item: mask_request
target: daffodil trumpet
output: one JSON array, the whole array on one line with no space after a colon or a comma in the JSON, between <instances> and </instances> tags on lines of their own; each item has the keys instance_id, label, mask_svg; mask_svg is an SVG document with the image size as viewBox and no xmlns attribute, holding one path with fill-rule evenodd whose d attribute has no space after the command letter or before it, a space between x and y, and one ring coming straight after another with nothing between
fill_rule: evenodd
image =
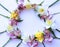
<instances>
[{"instance_id":1,"label":"daffodil trumpet","mask_svg":"<svg viewBox=\"0 0 60 47\"><path fill-rule=\"evenodd\" d=\"M55 4L59 1L60 1L60 0L57 0L49 6L49 8Z\"/></svg>"},{"instance_id":2,"label":"daffodil trumpet","mask_svg":"<svg viewBox=\"0 0 60 47\"><path fill-rule=\"evenodd\" d=\"M11 40L11 38L9 38L9 40L1 47L5 47Z\"/></svg>"},{"instance_id":3,"label":"daffodil trumpet","mask_svg":"<svg viewBox=\"0 0 60 47\"><path fill-rule=\"evenodd\" d=\"M42 43L44 39L44 33L42 32L38 32L40 31L36 32L35 37L36 40Z\"/></svg>"},{"instance_id":4,"label":"daffodil trumpet","mask_svg":"<svg viewBox=\"0 0 60 47\"><path fill-rule=\"evenodd\" d=\"M9 10L0 3L0 6L4 8L4 9L10 13L11 13Z\"/></svg>"}]
</instances>

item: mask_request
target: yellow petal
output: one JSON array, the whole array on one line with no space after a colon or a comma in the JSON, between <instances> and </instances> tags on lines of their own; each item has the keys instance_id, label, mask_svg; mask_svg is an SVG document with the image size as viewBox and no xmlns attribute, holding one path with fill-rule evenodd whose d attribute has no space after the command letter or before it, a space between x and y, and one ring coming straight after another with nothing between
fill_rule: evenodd
<instances>
[{"instance_id":1,"label":"yellow petal","mask_svg":"<svg viewBox=\"0 0 60 47\"><path fill-rule=\"evenodd\" d=\"M44 40L44 36L43 32L38 32L35 34L36 40L39 40L37 41L42 42Z\"/></svg>"},{"instance_id":2,"label":"yellow petal","mask_svg":"<svg viewBox=\"0 0 60 47\"><path fill-rule=\"evenodd\" d=\"M35 35L35 37L39 37L43 35L43 32L37 32Z\"/></svg>"},{"instance_id":3,"label":"yellow petal","mask_svg":"<svg viewBox=\"0 0 60 47\"><path fill-rule=\"evenodd\" d=\"M44 39L45 38L41 38L42 39L38 39L40 40L38 41L42 43Z\"/></svg>"},{"instance_id":4,"label":"yellow petal","mask_svg":"<svg viewBox=\"0 0 60 47\"><path fill-rule=\"evenodd\" d=\"M12 11L10 18L15 18L19 15L17 13L13 12Z\"/></svg>"}]
</instances>

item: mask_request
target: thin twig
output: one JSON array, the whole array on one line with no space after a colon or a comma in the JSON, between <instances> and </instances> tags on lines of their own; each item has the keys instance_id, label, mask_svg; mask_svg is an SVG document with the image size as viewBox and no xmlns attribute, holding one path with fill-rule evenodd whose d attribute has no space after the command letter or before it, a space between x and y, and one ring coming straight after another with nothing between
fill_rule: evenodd
<instances>
[{"instance_id":1,"label":"thin twig","mask_svg":"<svg viewBox=\"0 0 60 47\"><path fill-rule=\"evenodd\" d=\"M50 7L57 3L59 0L57 0L48 7Z\"/></svg>"},{"instance_id":2,"label":"thin twig","mask_svg":"<svg viewBox=\"0 0 60 47\"><path fill-rule=\"evenodd\" d=\"M11 13L9 10L0 3L0 6L4 8L4 9L10 13Z\"/></svg>"},{"instance_id":3,"label":"thin twig","mask_svg":"<svg viewBox=\"0 0 60 47\"><path fill-rule=\"evenodd\" d=\"M9 41L10 43L11 38L9 38L9 40L1 47L5 47L6 46Z\"/></svg>"},{"instance_id":4,"label":"thin twig","mask_svg":"<svg viewBox=\"0 0 60 47\"><path fill-rule=\"evenodd\" d=\"M6 16L2 14L0 14L2 16L9 19L11 17Z\"/></svg>"},{"instance_id":5,"label":"thin twig","mask_svg":"<svg viewBox=\"0 0 60 47\"><path fill-rule=\"evenodd\" d=\"M15 47L19 47L19 44L20 46L23 40L21 38L21 42Z\"/></svg>"},{"instance_id":6,"label":"thin twig","mask_svg":"<svg viewBox=\"0 0 60 47\"><path fill-rule=\"evenodd\" d=\"M43 46L45 47L45 45L42 41Z\"/></svg>"}]
</instances>

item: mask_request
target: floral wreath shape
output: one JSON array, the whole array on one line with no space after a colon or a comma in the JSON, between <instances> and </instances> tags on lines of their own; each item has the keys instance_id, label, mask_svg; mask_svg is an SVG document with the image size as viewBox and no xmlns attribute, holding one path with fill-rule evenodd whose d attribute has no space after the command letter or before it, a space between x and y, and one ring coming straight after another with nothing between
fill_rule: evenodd
<instances>
[{"instance_id":1,"label":"floral wreath shape","mask_svg":"<svg viewBox=\"0 0 60 47\"><path fill-rule=\"evenodd\" d=\"M52 23L53 23L51 19L52 19L53 16L50 15L54 15L55 15L60 13L60 12L52 14L50 14L48 10L47 11L48 15L44 13L46 12L44 8L42 8L42 5L44 2L43 0L40 4L30 4L30 1L28 0L28 2L25 6L23 3L24 3L24 0L20 0L20 2L20 4L19 4L17 9L12 12L11 12L0 3L1 8L2 7L12 15L9 17L6 16L1 14L0 15L9 19L10 19L10 24L8 26L7 30L2 32L0 32L1 35L2 33L6 32L8 33L10 38L9 39L2 47L6 47L5 46L9 41L13 39L17 39L21 40L21 42L15 47L19 47L19 44L20 46L23 40L24 41L29 40L26 42L29 47L32 47L30 46L34 47L38 47L38 43L42 43L44 47L45 47L45 46L44 42L48 42L51 43L53 39L60 39L60 38L57 37L54 32L52 28L51 29ZM19 12L20 14L23 10L28 9L32 9L30 8L34 9L34 11L38 12L38 15L40 19L44 20L44 22L50 27L46 28L44 28L46 29L42 32L39 31L34 34L33 36L28 36L30 37L23 39L24 38L20 38L22 37L21 34L22 34L19 28L14 29L15 25L16 27L18 23L24 21L20 19L22 18L19 18ZM55 3L59 1L60 0L56 0L55 2L48 7L49 8L55 4ZM53 29L56 30L59 32L60 32L60 30L58 29ZM18 3L19 1L17 0L16 1L18 5ZM41 7L38 8L38 6L41 6ZM38 10L36 9L37 7L38 9ZM10 32L7 32L8 30ZM51 16L51 17L50 18L50 16ZM51 36L51 34L52 34L52 35Z\"/></svg>"}]
</instances>

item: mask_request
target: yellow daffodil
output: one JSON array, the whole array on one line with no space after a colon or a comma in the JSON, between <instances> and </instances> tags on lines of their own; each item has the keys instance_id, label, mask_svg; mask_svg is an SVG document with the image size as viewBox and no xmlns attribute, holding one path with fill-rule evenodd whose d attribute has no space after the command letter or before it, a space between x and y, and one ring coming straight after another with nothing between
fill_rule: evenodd
<instances>
[{"instance_id":1,"label":"yellow daffodil","mask_svg":"<svg viewBox=\"0 0 60 47\"><path fill-rule=\"evenodd\" d=\"M11 14L10 18L13 19L18 19L18 12L17 14L14 10Z\"/></svg>"},{"instance_id":2,"label":"yellow daffodil","mask_svg":"<svg viewBox=\"0 0 60 47\"><path fill-rule=\"evenodd\" d=\"M44 35L43 32L36 32L35 37L37 38L35 39L42 43L44 39Z\"/></svg>"},{"instance_id":3,"label":"yellow daffodil","mask_svg":"<svg viewBox=\"0 0 60 47\"><path fill-rule=\"evenodd\" d=\"M26 6L26 10L27 9L33 8L32 7L30 3L26 3L25 8Z\"/></svg>"},{"instance_id":4,"label":"yellow daffodil","mask_svg":"<svg viewBox=\"0 0 60 47\"><path fill-rule=\"evenodd\" d=\"M7 29L8 27L8 31L14 30L12 29L14 28L10 25L8 25Z\"/></svg>"},{"instance_id":5,"label":"yellow daffodil","mask_svg":"<svg viewBox=\"0 0 60 47\"><path fill-rule=\"evenodd\" d=\"M52 25L52 20L47 19L46 22L47 25L50 26Z\"/></svg>"},{"instance_id":6,"label":"yellow daffodil","mask_svg":"<svg viewBox=\"0 0 60 47\"><path fill-rule=\"evenodd\" d=\"M44 8L39 8L38 11L40 14L44 14L45 11Z\"/></svg>"}]
</instances>

